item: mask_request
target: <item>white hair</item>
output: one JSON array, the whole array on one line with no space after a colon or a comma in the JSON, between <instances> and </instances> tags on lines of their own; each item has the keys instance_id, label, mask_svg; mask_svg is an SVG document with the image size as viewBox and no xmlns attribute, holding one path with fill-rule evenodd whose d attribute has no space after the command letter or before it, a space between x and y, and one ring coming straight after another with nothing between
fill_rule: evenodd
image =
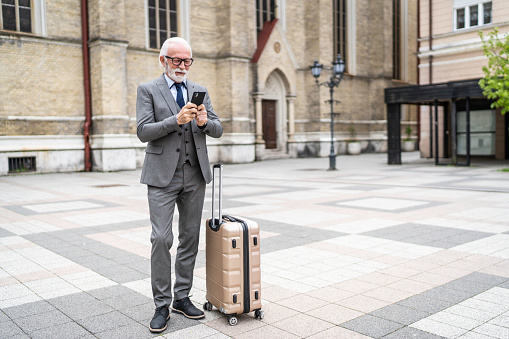
<instances>
[{"instance_id":1,"label":"white hair","mask_svg":"<svg viewBox=\"0 0 509 339\"><path fill-rule=\"evenodd\" d=\"M163 62L162 63L160 57L163 56L167 55L169 49L170 49L171 45L176 45L178 44L185 45L189 50L192 58L192 50L190 44L184 39L180 37L173 37L166 40L165 41L162 46L160 51L159 58L159 64L164 70L165 66Z\"/></svg>"}]
</instances>

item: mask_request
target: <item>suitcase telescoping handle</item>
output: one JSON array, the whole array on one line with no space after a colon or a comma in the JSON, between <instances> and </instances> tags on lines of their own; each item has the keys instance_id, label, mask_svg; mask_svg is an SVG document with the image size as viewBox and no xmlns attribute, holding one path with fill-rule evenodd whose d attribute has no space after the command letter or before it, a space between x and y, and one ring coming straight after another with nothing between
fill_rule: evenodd
<instances>
[{"instance_id":1,"label":"suitcase telescoping handle","mask_svg":"<svg viewBox=\"0 0 509 339\"><path fill-rule=\"evenodd\" d=\"M212 193L212 217L209 222L209 227L214 231L218 231L222 223L222 174L223 164L214 164L213 167ZM217 220L215 217L215 188L216 184L215 180L216 176L216 169L218 169L218 210L219 214Z\"/></svg>"}]
</instances>

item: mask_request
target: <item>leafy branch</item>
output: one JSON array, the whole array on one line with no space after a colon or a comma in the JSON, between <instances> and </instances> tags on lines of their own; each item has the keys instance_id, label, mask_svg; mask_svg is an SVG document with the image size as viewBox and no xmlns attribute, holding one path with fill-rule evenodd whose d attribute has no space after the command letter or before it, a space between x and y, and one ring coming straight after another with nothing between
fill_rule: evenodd
<instances>
[{"instance_id":1,"label":"leafy branch","mask_svg":"<svg viewBox=\"0 0 509 339\"><path fill-rule=\"evenodd\" d=\"M488 58L488 66L483 66L484 77L478 82L485 96L492 101L491 108L501 107L501 113L504 114L509 111L509 35L506 34L501 40L498 35L499 32L496 26L488 35L486 40L482 31L478 32L482 42L482 47L484 55Z\"/></svg>"}]
</instances>

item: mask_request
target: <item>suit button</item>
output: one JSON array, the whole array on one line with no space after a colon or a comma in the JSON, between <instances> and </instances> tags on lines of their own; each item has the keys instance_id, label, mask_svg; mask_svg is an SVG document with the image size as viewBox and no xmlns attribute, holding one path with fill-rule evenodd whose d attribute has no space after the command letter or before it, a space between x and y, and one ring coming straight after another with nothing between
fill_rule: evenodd
<instances>
[{"instance_id":1,"label":"suit button","mask_svg":"<svg viewBox=\"0 0 509 339\"><path fill-rule=\"evenodd\" d=\"M185 131L188 131L188 128L185 128Z\"/></svg>"},{"instance_id":2,"label":"suit button","mask_svg":"<svg viewBox=\"0 0 509 339\"><path fill-rule=\"evenodd\" d=\"M185 141L186 144L190 143L188 142L190 141Z\"/></svg>"},{"instance_id":3,"label":"suit button","mask_svg":"<svg viewBox=\"0 0 509 339\"><path fill-rule=\"evenodd\" d=\"M180 136L183 134L180 132L177 134Z\"/></svg>"},{"instance_id":4,"label":"suit button","mask_svg":"<svg viewBox=\"0 0 509 339\"><path fill-rule=\"evenodd\" d=\"M186 152L186 156L189 156L188 152L187 154Z\"/></svg>"},{"instance_id":5,"label":"suit button","mask_svg":"<svg viewBox=\"0 0 509 339\"><path fill-rule=\"evenodd\" d=\"M180 152L180 149L176 149L176 152Z\"/></svg>"}]
</instances>

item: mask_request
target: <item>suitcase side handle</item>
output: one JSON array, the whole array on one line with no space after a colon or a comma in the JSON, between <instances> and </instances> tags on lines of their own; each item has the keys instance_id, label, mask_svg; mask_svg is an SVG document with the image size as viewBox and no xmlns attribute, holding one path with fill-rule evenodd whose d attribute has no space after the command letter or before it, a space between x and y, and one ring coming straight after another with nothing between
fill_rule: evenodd
<instances>
[{"instance_id":1,"label":"suitcase side handle","mask_svg":"<svg viewBox=\"0 0 509 339\"><path fill-rule=\"evenodd\" d=\"M212 217L209 221L209 225L210 229L216 232L218 231L222 223L223 223L222 218L222 174L223 164L213 164L212 197ZM216 169L218 169L218 175L219 179L218 186L218 206L219 214L217 220L215 217L215 190L216 182L215 184L216 173Z\"/></svg>"}]
</instances>

